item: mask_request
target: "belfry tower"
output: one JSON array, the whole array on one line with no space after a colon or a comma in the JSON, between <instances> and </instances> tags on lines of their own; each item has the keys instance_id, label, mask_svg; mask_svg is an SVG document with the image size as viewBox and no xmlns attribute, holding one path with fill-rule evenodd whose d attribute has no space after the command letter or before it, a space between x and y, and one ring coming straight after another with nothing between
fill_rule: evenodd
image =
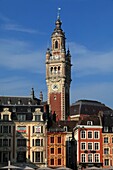
<instances>
[{"instance_id":1,"label":"belfry tower","mask_svg":"<svg viewBox=\"0 0 113 170\"><path fill-rule=\"evenodd\" d=\"M60 19L60 15L58 13L57 19L55 23L55 28L51 36L51 49L47 49L46 56L46 79L48 94L48 104L50 105L50 109L52 112L53 114L55 111L56 115L56 120L65 120L68 118L70 110L70 92L71 74L71 57L69 49L68 49L66 53L65 40L66 40L65 35L61 27L62 23Z\"/></svg>"}]
</instances>

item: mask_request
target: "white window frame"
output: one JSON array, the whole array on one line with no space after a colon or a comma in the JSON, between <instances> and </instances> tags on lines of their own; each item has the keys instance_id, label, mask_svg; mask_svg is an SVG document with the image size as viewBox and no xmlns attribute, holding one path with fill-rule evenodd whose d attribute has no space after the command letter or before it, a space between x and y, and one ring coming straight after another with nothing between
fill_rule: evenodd
<instances>
[{"instance_id":1,"label":"white window frame","mask_svg":"<svg viewBox=\"0 0 113 170\"><path fill-rule=\"evenodd\" d=\"M82 139L86 139L86 132L85 130L81 130L80 133L81 140ZM82 132L84 132L85 133L85 137L82 137Z\"/></svg>"},{"instance_id":2,"label":"white window frame","mask_svg":"<svg viewBox=\"0 0 113 170\"><path fill-rule=\"evenodd\" d=\"M89 150L93 150L93 144L92 142L88 142L87 146L88 148L88 144L91 144L92 148L92 149L86 148Z\"/></svg>"},{"instance_id":3,"label":"white window frame","mask_svg":"<svg viewBox=\"0 0 113 170\"><path fill-rule=\"evenodd\" d=\"M104 126L104 132L108 132L109 130L108 126Z\"/></svg>"},{"instance_id":4,"label":"white window frame","mask_svg":"<svg viewBox=\"0 0 113 170\"><path fill-rule=\"evenodd\" d=\"M93 131L90 130L90 131L87 132L87 137L88 139L93 139ZM92 134L92 138L89 138L88 135L89 132L91 132Z\"/></svg>"},{"instance_id":5,"label":"white window frame","mask_svg":"<svg viewBox=\"0 0 113 170\"><path fill-rule=\"evenodd\" d=\"M109 147L105 147L103 153L105 154L103 155L108 155L110 152L110 148ZM108 152L105 153L105 148L106 150L106 152L108 148Z\"/></svg>"},{"instance_id":6,"label":"white window frame","mask_svg":"<svg viewBox=\"0 0 113 170\"><path fill-rule=\"evenodd\" d=\"M81 162L85 163L86 161L86 154L81 154L81 161ZM84 158L84 161L82 161L83 160Z\"/></svg>"},{"instance_id":7,"label":"white window frame","mask_svg":"<svg viewBox=\"0 0 113 170\"><path fill-rule=\"evenodd\" d=\"M100 131L94 131L94 139L100 139ZM98 133L98 138L95 137L95 134Z\"/></svg>"},{"instance_id":8,"label":"white window frame","mask_svg":"<svg viewBox=\"0 0 113 170\"><path fill-rule=\"evenodd\" d=\"M110 164L110 160L111 159L107 158L105 159L104 160L104 166L109 166ZM108 160L108 164L105 164L105 160Z\"/></svg>"},{"instance_id":9,"label":"white window frame","mask_svg":"<svg viewBox=\"0 0 113 170\"><path fill-rule=\"evenodd\" d=\"M98 153L94 154L94 161L95 163L99 163L100 162L100 155L101 154ZM98 159L99 161L95 161ZM98 158L96 158L97 155Z\"/></svg>"},{"instance_id":10,"label":"white window frame","mask_svg":"<svg viewBox=\"0 0 113 170\"><path fill-rule=\"evenodd\" d=\"M103 143L105 144L108 144L109 142L109 137L104 137L103 141L104 139ZM105 141L105 138L108 139L106 143Z\"/></svg>"},{"instance_id":11,"label":"white window frame","mask_svg":"<svg viewBox=\"0 0 113 170\"><path fill-rule=\"evenodd\" d=\"M94 154L90 153L88 155L88 163L92 163L93 161L93 155ZM89 161L89 157L91 154L91 161Z\"/></svg>"},{"instance_id":12,"label":"white window frame","mask_svg":"<svg viewBox=\"0 0 113 170\"><path fill-rule=\"evenodd\" d=\"M91 121L87 121L87 125L89 125L89 126L93 125L93 122Z\"/></svg>"},{"instance_id":13,"label":"white window frame","mask_svg":"<svg viewBox=\"0 0 113 170\"><path fill-rule=\"evenodd\" d=\"M81 146L81 150L86 150L86 142L81 142ZM82 148L83 145L82 144L84 144L84 148Z\"/></svg>"},{"instance_id":14,"label":"white window frame","mask_svg":"<svg viewBox=\"0 0 113 170\"><path fill-rule=\"evenodd\" d=\"M94 150L100 150L100 142L94 142ZM95 145L98 144L98 149L96 149Z\"/></svg>"}]
</instances>

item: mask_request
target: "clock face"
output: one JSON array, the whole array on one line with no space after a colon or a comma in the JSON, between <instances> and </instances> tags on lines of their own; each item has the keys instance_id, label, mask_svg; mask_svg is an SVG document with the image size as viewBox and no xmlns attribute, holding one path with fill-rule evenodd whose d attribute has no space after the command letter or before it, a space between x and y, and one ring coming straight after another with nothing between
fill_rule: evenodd
<instances>
[{"instance_id":1,"label":"clock face","mask_svg":"<svg viewBox=\"0 0 113 170\"><path fill-rule=\"evenodd\" d=\"M56 91L58 90L58 84L53 84L52 87L53 90Z\"/></svg>"}]
</instances>

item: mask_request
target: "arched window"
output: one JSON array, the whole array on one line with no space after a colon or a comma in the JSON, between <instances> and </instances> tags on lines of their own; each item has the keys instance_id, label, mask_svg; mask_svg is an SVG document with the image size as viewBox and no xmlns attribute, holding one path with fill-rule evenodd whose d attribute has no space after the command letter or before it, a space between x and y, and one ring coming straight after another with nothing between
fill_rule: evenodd
<instances>
[{"instance_id":1,"label":"arched window","mask_svg":"<svg viewBox=\"0 0 113 170\"><path fill-rule=\"evenodd\" d=\"M60 65L58 68L58 74L60 74Z\"/></svg>"},{"instance_id":2,"label":"arched window","mask_svg":"<svg viewBox=\"0 0 113 170\"><path fill-rule=\"evenodd\" d=\"M55 41L55 49L59 48L58 47L58 41Z\"/></svg>"}]
</instances>

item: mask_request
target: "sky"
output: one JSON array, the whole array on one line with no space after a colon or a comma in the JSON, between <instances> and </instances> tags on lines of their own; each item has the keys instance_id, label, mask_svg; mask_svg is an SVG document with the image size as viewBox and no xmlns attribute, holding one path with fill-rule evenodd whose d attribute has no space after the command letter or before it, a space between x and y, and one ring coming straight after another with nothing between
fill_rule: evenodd
<instances>
[{"instance_id":1,"label":"sky","mask_svg":"<svg viewBox=\"0 0 113 170\"><path fill-rule=\"evenodd\" d=\"M66 48L70 48L72 64L72 80L70 88L70 98L71 104L81 99L94 100L101 102L113 109L113 0L23 0L0 0L0 96L29 96L31 92L31 88L34 88L36 97L39 98L40 91L43 91L44 100L47 100L47 91L45 69L45 57L47 48L51 46L51 35L55 27L55 22L57 18L58 8L61 8L60 12L60 16L62 23L62 28L66 36Z\"/></svg>"}]
</instances>

